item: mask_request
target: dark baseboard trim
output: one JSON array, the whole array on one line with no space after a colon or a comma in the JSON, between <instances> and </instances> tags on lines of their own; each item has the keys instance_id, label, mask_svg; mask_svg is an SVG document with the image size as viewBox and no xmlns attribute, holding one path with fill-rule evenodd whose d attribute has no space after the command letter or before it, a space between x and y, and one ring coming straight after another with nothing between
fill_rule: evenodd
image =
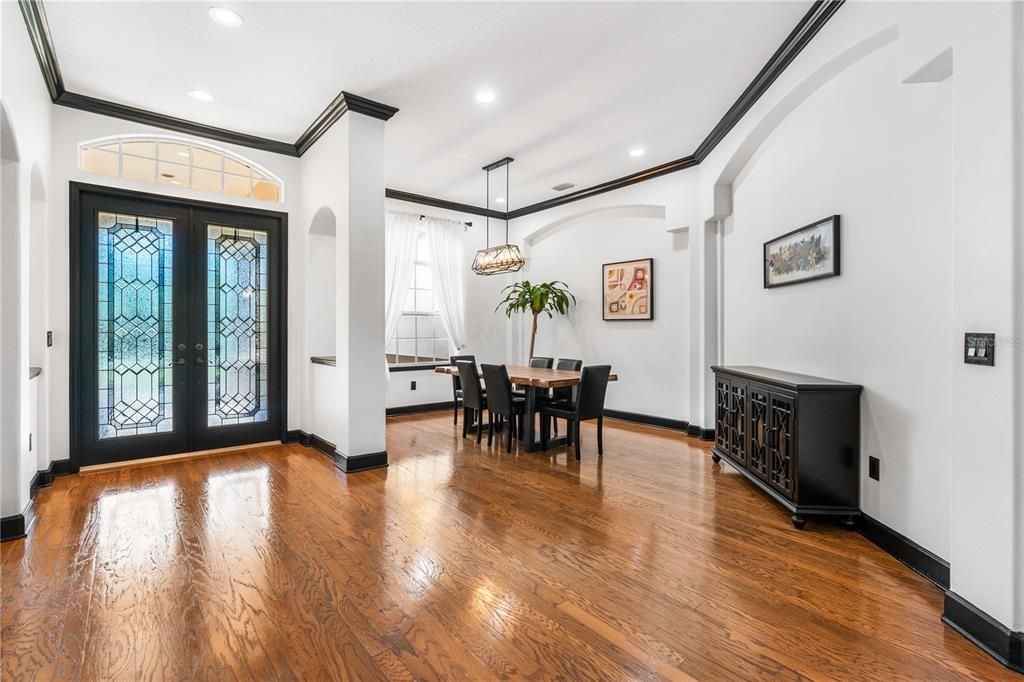
<instances>
[{"instance_id":1,"label":"dark baseboard trim","mask_svg":"<svg viewBox=\"0 0 1024 682\"><path fill-rule=\"evenodd\" d=\"M944 590L948 590L950 583L950 567L949 563L900 533L862 512L858 529L864 537L931 582Z\"/></svg>"},{"instance_id":2,"label":"dark baseboard trim","mask_svg":"<svg viewBox=\"0 0 1024 682\"><path fill-rule=\"evenodd\" d=\"M1024 673L1024 632L1014 632L974 605L955 593L946 591L942 618L944 622L990 655L1003 665L1019 673Z\"/></svg>"},{"instance_id":3,"label":"dark baseboard trim","mask_svg":"<svg viewBox=\"0 0 1024 682\"><path fill-rule=\"evenodd\" d=\"M625 411L605 409L603 413L605 418L609 418L661 428L679 431L686 433L689 425L687 421L667 418Z\"/></svg>"},{"instance_id":4,"label":"dark baseboard trim","mask_svg":"<svg viewBox=\"0 0 1024 682\"><path fill-rule=\"evenodd\" d=\"M287 442L293 442L314 449L332 460L336 468L348 474L374 469L388 467L387 451L355 456L347 456L337 451L335 445L317 435L307 433L301 430L289 430L287 434Z\"/></svg>"},{"instance_id":5,"label":"dark baseboard trim","mask_svg":"<svg viewBox=\"0 0 1024 682\"><path fill-rule=\"evenodd\" d=\"M347 474L355 473L374 469L383 468L388 466L388 457L386 451L355 456L347 456L335 449L333 456L336 467Z\"/></svg>"},{"instance_id":6,"label":"dark baseboard trim","mask_svg":"<svg viewBox=\"0 0 1024 682\"><path fill-rule=\"evenodd\" d=\"M30 501L22 513L6 517L0 518L0 542L4 542L21 538L26 537L35 520L35 516L33 503L30 499Z\"/></svg>"},{"instance_id":7,"label":"dark baseboard trim","mask_svg":"<svg viewBox=\"0 0 1024 682\"><path fill-rule=\"evenodd\" d=\"M687 435L694 438L697 438L703 441L714 441L715 437L715 433L714 429L706 429L699 426L700 425L689 424L687 428Z\"/></svg>"},{"instance_id":8,"label":"dark baseboard trim","mask_svg":"<svg viewBox=\"0 0 1024 682\"><path fill-rule=\"evenodd\" d=\"M71 474L75 474L79 472L79 468L73 464L71 459L52 460L49 467L54 477L67 475Z\"/></svg>"},{"instance_id":9,"label":"dark baseboard trim","mask_svg":"<svg viewBox=\"0 0 1024 682\"><path fill-rule=\"evenodd\" d=\"M386 409L386 416L392 416L405 415L432 412L444 410L451 410L455 407L453 400L444 402L428 403L394 407L390 407Z\"/></svg>"}]
</instances>

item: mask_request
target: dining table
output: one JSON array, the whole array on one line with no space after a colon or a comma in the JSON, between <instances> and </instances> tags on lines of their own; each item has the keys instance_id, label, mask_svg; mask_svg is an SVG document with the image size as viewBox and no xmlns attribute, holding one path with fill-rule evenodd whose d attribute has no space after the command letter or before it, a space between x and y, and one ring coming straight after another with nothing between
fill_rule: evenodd
<instances>
[{"instance_id":1,"label":"dining table","mask_svg":"<svg viewBox=\"0 0 1024 682\"><path fill-rule=\"evenodd\" d=\"M580 383L582 372L578 371L531 367L522 365L506 365L507 370L511 383L525 392L525 412L523 422L523 442L527 452L542 450L542 445L538 439L536 420L538 391L547 391L554 388L575 387ZM435 367L435 372L454 376L458 376L458 369L454 364ZM561 446L568 442L566 436L548 440L548 448ZM617 381L617 374L609 374L609 381ZM464 419L469 419L469 411L467 408L464 412ZM479 423L478 428L483 426Z\"/></svg>"}]
</instances>

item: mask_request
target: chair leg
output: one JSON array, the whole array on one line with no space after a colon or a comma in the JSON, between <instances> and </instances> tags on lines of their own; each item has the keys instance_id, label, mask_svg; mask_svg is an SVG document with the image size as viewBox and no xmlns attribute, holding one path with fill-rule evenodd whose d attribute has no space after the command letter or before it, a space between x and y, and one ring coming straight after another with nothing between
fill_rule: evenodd
<instances>
[{"instance_id":1,"label":"chair leg","mask_svg":"<svg viewBox=\"0 0 1024 682\"><path fill-rule=\"evenodd\" d=\"M557 437L558 435L558 422L557 418L551 418L552 420L552 424L554 436Z\"/></svg>"},{"instance_id":2,"label":"chair leg","mask_svg":"<svg viewBox=\"0 0 1024 682\"><path fill-rule=\"evenodd\" d=\"M597 421L597 436L598 450L599 456L603 456L603 418L598 416Z\"/></svg>"},{"instance_id":3,"label":"chair leg","mask_svg":"<svg viewBox=\"0 0 1024 682\"><path fill-rule=\"evenodd\" d=\"M488 447L492 446L494 431L494 414L488 410Z\"/></svg>"},{"instance_id":4,"label":"chair leg","mask_svg":"<svg viewBox=\"0 0 1024 682\"><path fill-rule=\"evenodd\" d=\"M572 422L572 429L574 433L573 442L574 443L575 455L576 460L581 460L580 433L580 421L578 420Z\"/></svg>"},{"instance_id":5,"label":"chair leg","mask_svg":"<svg viewBox=\"0 0 1024 682\"><path fill-rule=\"evenodd\" d=\"M469 419L468 418L468 410L464 409L462 435L463 439L467 438L468 434Z\"/></svg>"},{"instance_id":6,"label":"chair leg","mask_svg":"<svg viewBox=\"0 0 1024 682\"><path fill-rule=\"evenodd\" d=\"M453 399L454 409L454 424L458 426L458 417L459 407L457 398Z\"/></svg>"},{"instance_id":7,"label":"chair leg","mask_svg":"<svg viewBox=\"0 0 1024 682\"><path fill-rule=\"evenodd\" d=\"M508 421L508 426L506 434L506 451L510 454L512 451L512 446L514 435L515 428L514 430L515 419L514 414Z\"/></svg>"},{"instance_id":8,"label":"chair leg","mask_svg":"<svg viewBox=\"0 0 1024 682\"><path fill-rule=\"evenodd\" d=\"M475 421L477 425L477 436L476 441L478 445L482 442L483 426L483 414L482 410L474 410L475 416Z\"/></svg>"}]
</instances>

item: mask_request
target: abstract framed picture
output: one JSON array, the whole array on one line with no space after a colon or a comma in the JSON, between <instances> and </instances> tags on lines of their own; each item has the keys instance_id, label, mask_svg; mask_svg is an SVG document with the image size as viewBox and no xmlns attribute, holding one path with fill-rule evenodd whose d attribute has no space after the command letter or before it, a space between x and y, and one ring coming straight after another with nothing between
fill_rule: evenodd
<instances>
[{"instance_id":1,"label":"abstract framed picture","mask_svg":"<svg viewBox=\"0 0 1024 682\"><path fill-rule=\"evenodd\" d=\"M764 244L763 282L765 288L773 288L836 276L840 275L840 215L834 215L778 237Z\"/></svg>"},{"instance_id":2,"label":"abstract framed picture","mask_svg":"<svg viewBox=\"0 0 1024 682\"><path fill-rule=\"evenodd\" d=\"M653 258L642 259L603 264L602 269L603 284L602 299L603 310L602 319L606 321L623 320L653 320Z\"/></svg>"}]
</instances>

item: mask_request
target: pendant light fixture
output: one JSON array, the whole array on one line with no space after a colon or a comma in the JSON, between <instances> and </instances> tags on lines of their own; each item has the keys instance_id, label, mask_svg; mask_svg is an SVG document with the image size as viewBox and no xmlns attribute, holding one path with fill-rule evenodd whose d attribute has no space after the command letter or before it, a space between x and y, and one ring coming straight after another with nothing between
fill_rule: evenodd
<instances>
[{"instance_id":1,"label":"pendant light fixture","mask_svg":"<svg viewBox=\"0 0 1024 682\"><path fill-rule=\"evenodd\" d=\"M509 243L507 212L505 221L506 235L505 243L491 248L489 242L489 228L490 172L502 167L506 167L506 188L505 201L506 213L509 209L508 194L509 186L508 167L513 161L511 157L506 157L482 168L487 173L487 181L486 185L487 197L486 205L487 209L486 227L487 233L485 249L477 251L471 269L477 274L486 276L504 273L516 272L522 269L526 262L519 247Z\"/></svg>"}]
</instances>

